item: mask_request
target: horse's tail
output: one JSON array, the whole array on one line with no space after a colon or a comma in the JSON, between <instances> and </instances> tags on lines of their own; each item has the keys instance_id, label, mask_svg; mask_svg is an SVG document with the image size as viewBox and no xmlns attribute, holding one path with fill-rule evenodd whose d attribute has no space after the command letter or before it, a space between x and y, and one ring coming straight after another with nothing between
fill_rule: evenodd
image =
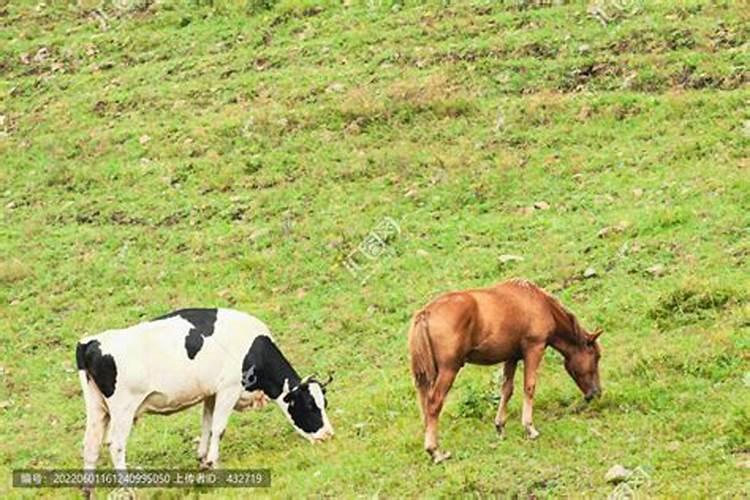
<instances>
[{"instance_id":1,"label":"horse's tail","mask_svg":"<svg viewBox=\"0 0 750 500\"><path fill-rule=\"evenodd\" d=\"M416 386L421 389L431 388L437 379L438 372L437 365L429 334L428 311L422 309L413 317L409 333L409 348L411 356L411 366Z\"/></svg>"}]
</instances>

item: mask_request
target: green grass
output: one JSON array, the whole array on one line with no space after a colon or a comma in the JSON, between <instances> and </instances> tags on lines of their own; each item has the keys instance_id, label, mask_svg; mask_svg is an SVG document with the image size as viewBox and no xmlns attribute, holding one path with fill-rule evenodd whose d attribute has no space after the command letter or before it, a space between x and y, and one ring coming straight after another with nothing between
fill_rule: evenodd
<instances>
[{"instance_id":1,"label":"green grass","mask_svg":"<svg viewBox=\"0 0 750 500\"><path fill-rule=\"evenodd\" d=\"M126 326L186 305L228 306L252 312L270 325L289 358L302 373L335 371L328 411L338 434L333 442L313 447L297 437L275 408L233 415L222 445L223 466L272 468L271 496L435 496L604 497L614 489L603 478L614 463L643 468L652 479L637 490L648 497L748 497L750 440L750 168L749 11L745 2L649 2L602 25L580 1L549 8L497 3L302 2L184 0L119 11L105 3L102 16L64 2L11 2L0 8L0 333L0 473L23 467L79 467L85 415L73 359L76 339L105 329ZM603 326L602 399L585 408L557 353L548 351L538 386L534 419L543 436L533 443L523 439L518 391L511 403L507 437L498 440L492 422L497 402L497 369L468 366L459 375L440 423L442 443L455 457L441 466L429 465L408 366L406 330L411 313L441 291L490 284L515 275L532 279L560 297L588 327ZM192 467L200 410L196 408L168 418L144 417L129 441L128 464L144 467ZM344 268L345 259L385 216L400 221L400 230L364 284ZM1 496L33 494L0 482ZM206 496L244 496L243 490L215 490ZM502 254L524 258L502 263ZM597 275L582 279L589 266Z\"/></svg>"}]
</instances>

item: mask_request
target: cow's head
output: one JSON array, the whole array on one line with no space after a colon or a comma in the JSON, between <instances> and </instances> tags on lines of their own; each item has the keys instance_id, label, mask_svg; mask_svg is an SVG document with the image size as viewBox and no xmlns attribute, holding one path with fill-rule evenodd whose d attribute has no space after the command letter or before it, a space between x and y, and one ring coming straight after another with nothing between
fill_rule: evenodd
<instances>
[{"instance_id":1,"label":"cow's head","mask_svg":"<svg viewBox=\"0 0 750 500\"><path fill-rule=\"evenodd\" d=\"M330 382L330 378L325 383L318 381L311 376L303 378L298 385L290 388L287 380L285 382L282 394L278 401L283 410L296 430L304 437L312 442L322 441L330 438L335 434L327 416L326 411L327 402L325 397L326 385Z\"/></svg>"}]
</instances>

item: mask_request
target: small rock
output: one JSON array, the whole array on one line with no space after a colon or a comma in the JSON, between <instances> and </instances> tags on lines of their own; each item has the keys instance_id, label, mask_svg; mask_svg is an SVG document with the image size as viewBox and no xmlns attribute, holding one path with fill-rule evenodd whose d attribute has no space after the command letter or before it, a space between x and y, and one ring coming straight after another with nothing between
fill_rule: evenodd
<instances>
[{"instance_id":1,"label":"small rock","mask_svg":"<svg viewBox=\"0 0 750 500\"><path fill-rule=\"evenodd\" d=\"M608 226L601 229L597 234L598 238L603 238L611 234L620 233L624 232L628 227L629 223L625 221L622 221L617 224L613 226Z\"/></svg>"},{"instance_id":2,"label":"small rock","mask_svg":"<svg viewBox=\"0 0 750 500\"><path fill-rule=\"evenodd\" d=\"M543 201L538 201L533 204L533 208L540 210L546 210L550 208L550 206L547 202Z\"/></svg>"},{"instance_id":3,"label":"small rock","mask_svg":"<svg viewBox=\"0 0 750 500\"><path fill-rule=\"evenodd\" d=\"M361 132L361 128L357 122L356 123L356 120L351 122L345 127L345 131L350 134L355 135L359 134Z\"/></svg>"},{"instance_id":4,"label":"small rock","mask_svg":"<svg viewBox=\"0 0 750 500\"><path fill-rule=\"evenodd\" d=\"M0 402L0 410L5 409L11 406L12 405L12 401L10 400L7 400Z\"/></svg>"},{"instance_id":5,"label":"small rock","mask_svg":"<svg viewBox=\"0 0 750 500\"><path fill-rule=\"evenodd\" d=\"M589 267L585 269L583 273L583 277L587 279L590 278L597 276L597 272L593 267Z\"/></svg>"},{"instance_id":6,"label":"small rock","mask_svg":"<svg viewBox=\"0 0 750 500\"><path fill-rule=\"evenodd\" d=\"M327 87L326 91L329 92L341 93L345 90L345 86L342 83L338 82L334 82Z\"/></svg>"},{"instance_id":7,"label":"small rock","mask_svg":"<svg viewBox=\"0 0 750 500\"><path fill-rule=\"evenodd\" d=\"M10 202L6 204L6 208L9 209L14 209L16 207L16 203L14 201L10 201Z\"/></svg>"},{"instance_id":8,"label":"small rock","mask_svg":"<svg viewBox=\"0 0 750 500\"><path fill-rule=\"evenodd\" d=\"M499 262L502 264L515 261L522 261L525 259L521 256L509 254L503 254L498 257Z\"/></svg>"},{"instance_id":9,"label":"small rock","mask_svg":"<svg viewBox=\"0 0 750 500\"><path fill-rule=\"evenodd\" d=\"M635 197L637 198L641 198L643 194L643 189L639 188L634 188L632 192Z\"/></svg>"},{"instance_id":10,"label":"small rock","mask_svg":"<svg viewBox=\"0 0 750 500\"><path fill-rule=\"evenodd\" d=\"M496 119L495 126L495 130L498 132L502 131L505 127L505 116L501 113L499 113Z\"/></svg>"},{"instance_id":11,"label":"small rock","mask_svg":"<svg viewBox=\"0 0 750 500\"><path fill-rule=\"evenodd\" d=\"M139 139L140 144L143 145L147 144L151 139L149 135L143 134Z\"/></svg>"},{"instance_id":12,"label":"small rock","mask_svg":"<svg viewBox=\"0 0 750 500\"><path fill-rule=\"evenodd\" d=\"M619 483L627 479L631 473L631 471L621 465L617 464L610 468L607 472L605 476L605 481L609 483Z\"/></svg>"},{"instance_id":13,"label":"small rock","mask_svg":"<svg viewBox=\"0 0 750 500\"><path fill-rule=\"evenodd\" d=\"M429 254L426 250L420 249L419 248L416 252L416 254L422 257L428 257L429 255Z\"/></svg>"},{"instance_id":14,"label":"small rock","mask_svg":"<svg viewBox=\"0 0 750 500\"><path fill-rule=\"evenodd\" d=\"M590 45L588 44L581 44L578 48L579 52L582 53L586 53L590 51L591 49Z\"/></svg>"},{"instance_id":15,"label":"small rock","mask_svg":"<svg viewBox=\"0 0 750 500\"><path fill-rule=\"evenodd\" d=\"M656 265L649 267L647 270L648 273L656 277L664 275L665 271L665 267L661 264L656 264Z\"/></svg>"},{"instance_id":16,"label":"small rock","mask_svg":"<svg viewBox=\"0 0 750 500\"><path fill-rule=\"evenodd\" d=\"M45 47L41 47L37 52L33 58L34 62L40 63L44 61L48 58L49 54L49 50Z\"/></svg>"}]
</instances>

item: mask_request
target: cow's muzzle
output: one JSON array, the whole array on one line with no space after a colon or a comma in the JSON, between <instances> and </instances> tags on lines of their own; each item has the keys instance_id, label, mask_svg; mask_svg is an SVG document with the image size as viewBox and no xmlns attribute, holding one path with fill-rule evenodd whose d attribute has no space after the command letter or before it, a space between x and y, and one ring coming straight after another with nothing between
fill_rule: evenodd
<instances>
[{"instance_id":1,"label":"cow's muzzle","mask_svg":"<svg viewBox=\"0 0 750 500\"><path fill-rule=\"evenodd\" d=\"M312 442L321 442L326 441L334 437L334 432L332 428L325 428L317 432L312 438Z\"/></svg>"}]
</instances>

